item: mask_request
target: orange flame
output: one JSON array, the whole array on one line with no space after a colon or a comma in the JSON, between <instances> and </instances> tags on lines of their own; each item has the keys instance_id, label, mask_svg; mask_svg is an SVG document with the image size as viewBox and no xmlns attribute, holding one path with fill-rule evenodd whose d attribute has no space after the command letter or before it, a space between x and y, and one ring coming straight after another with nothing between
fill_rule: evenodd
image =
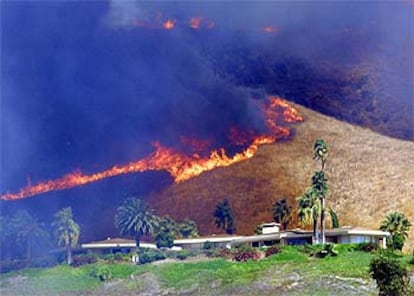
<instances>
[{"instance_id":1,"label":"orange flame","mask_svg":"<svg viewBox=\"0 0 414 296\"><path fill-rule=\"evenodd\" d=\"M163 25L164 29L169 30L173 29L175 26L176 21L174 20L172 20L168 19L167 21L163 23Z\"/></svg>"},{"instance_id":2,"label":"orange flame","mask_svg":"<svg viewBox=\"0 0 414 296\"><path fill-rule=\"evenodd\" d=\"M276 33L278 32L278 28L275 26L274 26L268 25L270 26L265 26L263 27L263 31L267 33Z\"/></svg>"},{"instance_id":3,"label":"orange flame","mask_svg":"<svg viewBox=\"0 0 414 296\"><path fill-rule=\"evenodd\" d=\"M290 130L286 127L279 126L275 123L276 119L282 118L286 122L298 122L303 121L297 110L290 105L285 101L277 97L269 97L267 102L261 106L266 118L266 124L273 135L254 135L254 131L239 132L235 129L230 129L230 137L238 138L239 143L245 144L248 141L252 142L246 149L230 157L226 153L225 149L213 150L208 157L202 157L198 154L187 155L173 149L162 146L159 142L154 142L155 151L145 158L125 165L120 166L116 165L109 169L90 175L85 175L79 171L75 171L60 178L43 182L33 185L29 181L27 186L21 189L16 193L7 193L1 196L0 199L7 200L13 200L20 199L47 192L67 189L123 174L152 170L157 171L167 171L174 179L176 183L182 182L216 168L228 166L253 157L256 153L260 145L274 143L277 139L290 135ZM182 136L181 141L184 143L190 143L196 147L203 148L208 146L208 141L191 140ZM249 140L246 141L239 137L245 137Z\"/></svg>"},{"instance_id":4,"label":"orange flame","mask_svg":"<svg viewBox=\"0 0 414 296\"><path fill-rule=\"evenodd\" d=\"M199 29L201 25L202 19L202 17L198 17L200 16L196 17L191 17L189 21L189 24L190 28L195 29Z\"/></svg>"}]
</instances>

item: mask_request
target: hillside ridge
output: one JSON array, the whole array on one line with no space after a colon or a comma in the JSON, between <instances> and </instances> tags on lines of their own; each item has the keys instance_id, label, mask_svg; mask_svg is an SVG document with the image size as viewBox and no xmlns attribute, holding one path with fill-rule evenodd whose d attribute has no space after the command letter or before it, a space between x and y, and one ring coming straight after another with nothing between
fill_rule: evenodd
<instances>
[{"instance_id":1,"label":"hillside ridge","mask_svg":"<svg viewBox=\"0 0 414 296\"><path fill-rule=\"evenodd\" d=\"M172 185L147 197L150 204L161 215L169 215L177 219L191 218L197 222L202 234L222 233L214 226L213 212L215 205L225 197L229 197L236 219L237 232L241 234L251 234L258 223L271 220L271 207L274 202L284 195L292 206L296 209L296 198L302 194L309 185L311 176L314 170L318 169L317 163L312 160L312 146L315 139L323 138L329 146L329 153L326 170L329 180L330 193L327 204L337 212L341 225L351 225L377 229L388 212L401 211L414 223L414 150L414 142L395 139L375 133L368 129L352 125L321 114L299 105L293 104L305 118L305 122L295 125L295 135L292 140L261 146L257 154L253 158L226 168L219 168L182 183ZM407 250L414 247L414 227L410 230ZM295 220L291 227L297 227Z\"/></svg>"}]
</instances>

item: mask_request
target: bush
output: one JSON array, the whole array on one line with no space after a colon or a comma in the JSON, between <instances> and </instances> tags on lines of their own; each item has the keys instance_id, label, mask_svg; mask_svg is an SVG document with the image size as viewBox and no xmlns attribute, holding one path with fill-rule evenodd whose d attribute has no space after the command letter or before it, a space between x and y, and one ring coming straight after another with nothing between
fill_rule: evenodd
<instances>
[{"instance_id":1,"label":"bush","mask_svg":"<svg viewBox=\"0 0 414 296\"><path fill-rule=\"evenodd\" d=\"M96 263L98 260L97 255L93 254L85 254L81 255L77 255L72 257L72 261L71 266L76 267L77 267L88 264Z\"/></svg>"},{"instance_id":2,"label":"bush","mask_svg":"<svg viewBox=\"0 0 414 296\"><path fill-rule=\"evenodd\" d=\"M378 244L372 242L366 243L365 242L357 245L357 250L361 251L366 252L372 253L378 251L379 247Z\"/></svg>"},{"instance_id":3,"label":"bush","mask_svg":"<svg viewBox=\"0 0 414 296\"><path fill-rule=\"evenodd\" d=\"M408 263L412 265L414 265L414 251L413 249L413 253L411 258Z\"/></svg>"},{"instance_id":4,"label":"bush","mask_svg":"<svg viewBox=\"0 0 414 296\"><path fill-rule=\"evenodd\" d=\"M387 254L383 253L378 256L373 258L370 263L369 270L371 277L375 280L380 291L380 295L389 295L393 296L408 295L409 283L409 279L407 269L396 259L386 255Z\"/></svg>"},{"instance_id":5,"label":"bush","mask_svg":"<svg viewBox=\"0 0 414 296\"><path fill-rule=\"evenodd\" d=\"M335 249L335 245L333 244L327 243L329 244L322 245L322 249L315 253L314 256L318 258L323 258L329 256L330 256L334 257L338 255L338 251Z\"/></svg>"},{"instance_id":6,"label":"bush","mask_svg":"<svg viewBox=\"0 0 414 296\"><path fill-rule=\"evenodd\" d=\"M30 267L40 268L51 267L59 264L58 259L54 256L48 256L44 257L34 258L30 265Z\"/></svg>"},{"instance_id":7,"label":"bush","mask_svg":"<svg viewBox=\"0 0 414 296\"><path fill-rule=\"evenodd\" d=\"M260 253L256 250L250 247L241 247L235 254L233 258L234 261L245 262L250 260L255 261L259 259L260 259Z\"/></svg>"},{"instance_id":8,"label":"bush","mask_svg":"<svg viewBox=\"0 0 414 296\"><path fill-rule=\"evenodd\" d=\"M106 254L102 256L98 257L103 260L111 263L116 262L130 262L130 254L114 253L110 253L112 254Z\"/></svg>"},{"instance_id":9,"label":"bush","mask_svg":"<svg viewBox=\"0 0 414 296\"><path fill-rule=\"evenodd\" d=\"M203 249L206 250L208 250L213 249L214 245L212 242L208 241L206 241L203 245Z\"/></svg>"},{"instance_id":10,"label":"bush","mask_svg":"<svg viewBox=\"0 0 414 296\"><path fill-rule=\"evenodd\" d=\"M267 248L265 252L265 257L267 257L277 254L281 252L280 248L276 246L272 246L268 248Z\"/></svg>"},{"instance_id":11,"label":"bush","mask_svg":"<svg viewBox=\"0 0 414 296\"><path fill-rule=\"evenodd\" d=\"M166 257L164 253L158 250L149 249L139 253L139 264L143 264L150 263L156 261L165 259Z\"/></svg>"},{"instance_id":12,"label":"bush","mask_svg":"<svg viewBox=\"0 0 414 296\"><path fill-rule=\"evenodd\" d=\"M111 278L112 276L111 272L110 271L107 266L99 264L98 264L94 266L93 267L90 272L90 275L95 278L99 279L101 281L105 281Z\"/></svg>"},{"instance_id":13,"label":"bush","mask_svg":"<svg viewBox=\"0 0 414 296\"><path fill-rule=\"evenodd\" d=\"M185 259L189 256L189 252L185 250L180 250L182 251L178 251L176 255L176 258L180 260L184 260Z\"/></svg>"},{"instance_id":14,"label":"bush","mask_svg":"<svg viewBox=\"0 0 414 296\"><path fill-rule=\"evenodd\" d=\"M168 232L162 231L158 233L157 233L155 237L155 240L157 248L169 248L173 247L174 243L174 235Z\"/></svg>"},{"instance_id":15,"label":"bush","mask_svg":"<svg viewBox=\"0 0 414 296\"><path fill-rule=\"evenodd\" d=\"M0 266L0 273L6 273L23 269L29 266L29 262L26 260L9 260L7 261L1 261Z\"/></svg>"}]
</instances>

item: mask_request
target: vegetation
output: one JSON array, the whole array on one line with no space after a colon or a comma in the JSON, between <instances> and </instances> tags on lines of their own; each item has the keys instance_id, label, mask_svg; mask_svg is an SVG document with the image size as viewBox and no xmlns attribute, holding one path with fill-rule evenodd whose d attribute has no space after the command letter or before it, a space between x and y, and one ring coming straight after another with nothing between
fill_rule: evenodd
<instances>
[{"instance_id":1,"label":"vegetation","mask_svg":"<svg viewBox=\"0 0 414 296\"><path fill-rule=\"evenodd\" d=\"M286 230L289 224L292 219L291 213L293 208L290 205L289 206L285 197L282 197L282 198L274 203L272 209L272 213L273 219L276 223L280 223L282 227L283 230Z\"/></svg>"},{"instance_id":2,"label":"vegetation","mask_svg":"<svg viewBox=\"0 0 414 296\"><path fill-rule=\"evenodd\" d=\"M48 247L48 242L49 236L44 223L40 222L37 218L26 210L19 210L10 216L0 216L0 242L1 248L0 255L2 260L7 259L25 258L27 260L31 260L34 254L33 254L36 248L37 255L44 253L40 249Z\"/></svg>"},{"instance_id":3,"label":"vegetation","mask_svg":"<svg viewBox=\"0 0 414 296\"><path fill-rule=\"evenodd\" d=\"M58 245L65 247L67 254L67 264L71 265L72 261L72 248L76 246L78 242L80 232L80 228L78 224L73 220L73 216L71 207L66 207L68 208L64 208L55 214L55 220L52 224L55 230L55 234L57 238Z\"/></svg>"},{"instance_id":4,"label":"vegetation","mask_svg":"<svg viewBox=\"0 0 414 296\"><path fill-rule=\"evenodd\" d=\"M185 238L198 237L199 235L199 233L197 225L194 221L188 218L186 218L183 222L178 224L178 228L179 232L181 238Z\"/></svg>"},{"instance_id":5,"label":"vegetation","mask_svg":"<svg viewBox=\"0 0 414 296\"><path fill-rule=\"evenodd\" d=\"M340 226L338 217L335 211L330 207L329 208L329 212L331 219L332 224L332 228L339 228Z\"/></svg>"},{"instance_id":6,"label":"vegetation","mask_svg":"<svg viewBox=\"0 0 414 296\"><path fill-rule=\"evenodd\" d=\"M137 252L139 251L140 241L143 235L153 235L158 224L158 218L154 215L152 210L149 207L142 199L134 197L129 197L123 201L122 205L118 207L116 216L115 217L115 223L116 227L120 230L120 234L134 237L135 239Z\"/></svg>"},{"instance_id":7,"label":"vegetation","mask_svg":"<svg viewBox=\"0 0 414 296\"><path fill-rule=\"evenodd\" d=\"M194 237L198 237L198 230L197 226L195 222L189 219L185 219L182 223L178 223L168 216L164 216L166 217L159 218L157 226L155 230L156 234L155 237L155 241L158 248L171 248L173 245L174 239L183 238Z\"/></svg>"},{"instance_id":8,"label":"vegetation","mask_svg":"<svg viewBox=\"0 0 414 296\"><path fill-rule=\"evenodd\" d=\"M233 259L234 261L245 262L251 260L255 261L260 259L260 253L256 249L246 246L241 246L234 255Z\"/></svg>"},{"instance_id":9,"label":"vegetation","mask_svg":"<svg viewBox=\"0 0 414 296\"><path fill-rule=\"evenodd\" d=\"M378 293L370 283L369 265L375 255L357 250L358 245L336 245L339 255L316 259L308 255L315 251L315 246L281 247L277 253L257 261L251 260L240 262L226 259L229 257L181 261L173 263L136 265L129 263L101 259L96 263L85 265L75 268L64 265L40 269L26 269L16 273L4 274L0 276L0 284L2 295L46 295L77 294L100 295L158 294L168 293L174 295L197 295L201 293L213 295L275 295L275 293L285 295L354 295L350 291L357 295L374 295ZM196 254L188 252L183 252L182 256L177 253L170 253L173 258L183 257L188 258ZM102 285L102 280L106 281L109 277L116 280L116 285ZM405 257L393 258L398 261L404 261ZM228 256L226 249L222 256ZM259 248L253 250L259 253ZM103 279L98 276L103 273Z\"/></svg>"},{"instance_id":10,"label":"vegetation","mask_svg":"<svg viewBox=\"0 0 414 296\"><path fill-rule=\"evenodd\" d=\"M311 181L311 185L302 196L298 198L298 216L300 221L304 221L305 223L312 218L313 222L313 242L316 244L320 243L325 244L325 220L326 202L325 200L328 193L327 177L325 173L325 167L328 151L328 147L324 140L318 139L314 142L313 149L313 158L321 162L321 169L313 174ZM320 226L321 232L319 236L317 221L319 216L320 218Z\"/></svg>"},{"instance_id":11,"label":"vegetation","mask_svg":"<svg viewBox=\"0 0 414 296\"><path fill-rule=\"evenodd\" d=\"M409 285L409 279L407 270L402 263L388 254L381 253L380 255L373 258L370 263L369 270L372 277L376 282L379 289L379 295L396 296L408 295Z\"/></svg>"},{"instance_id":12,"label":"vegetation","mask_svg":"<svg viewBox=\"0 0 414 296\"><path fill-rule=\"evenodd\" d=\"M224 198L222 202L218 203L215 209L214 214L216 227L225 229L225 230L227 234L231 234L235 233L236 229L233 213L232 208L231 210L230 204L227 198Z\"/></svg>"},{"instance_id":13,"label":"vegetation","mask_svg":"<svg viewBox=\"0 0 414 296\"><path fill-rule=\"evenodd\" d=\"M411 224L404 214L399 212L392 212L386 216L385 220L383 220L380 226L380 230L390 232L392 238L388 242L388 246L394 250L402 250L404 244L408 237L408 232L411 226Z\"/></svg>"}]
</instances>

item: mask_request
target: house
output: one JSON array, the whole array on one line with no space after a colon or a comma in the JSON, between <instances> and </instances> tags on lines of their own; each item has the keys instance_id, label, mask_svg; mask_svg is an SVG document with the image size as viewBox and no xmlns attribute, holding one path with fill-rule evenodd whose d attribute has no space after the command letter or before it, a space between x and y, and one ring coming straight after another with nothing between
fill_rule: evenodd
<instances>
[{"instance_id":1,"label":"house","mask_svg":"<svg viewBox=\"0 0 414 296\"><path fill-rule=\"evenodd\" d=\"M230 247L236 247L243 244L247 244L254 247L267 246L276 244L285 245L295 245L312 244L312 231L297 229L271 233L264 233L260 235L242 237L242 238L234 240L230 243ZM372 230L358 227L344 226L344 227L326 230L325 234L326 238L326 242L331 243L343 244L354 243L376 243L382 248L386 249L386 241L390 234L391 233L378 230Z\"/></svg>"},{"instance_id":2,"label":"house","mask_svg":"<svg viewBox=\"0 0 414 296\"><path fill-rule=\"evenodd\" d=\"M98 241L82 244L81 248L98 253L106 254L111 253L121 253L125 254L130 253L135 251L136 244L135 240L126 239L120 238L107 238L106 240ZM157 248L155 244L141 242L139 247L146 248L150 248L155 249Z\"/></svg>"},{"instance_id":3,"label":"house","mask_svg":"<svg viewBox=\"0 0 414 296\"><path fill-rule=\"evenodd\" d=\"M267 223L262 225L263 233L259 235L243 236L214 235L210 236L193 238L180 239L174 240L174 246L172 250L188 249L189 250L202 250L206 243L210 243L214 248L233 248L242 245L249 245L253 247L258 247L276 245L295 245L312 244L312 231L299 229L300 228L284 231L279 231L280 224L275 223ZM389 237L391 233L378 230L373 230L357 227L346 226L338 228L326 230L326 242L331 243L343 244L352 243L376 243L382 248L386 248L387 237ZM129 253L135 251L135 241L121 238L109 238L105 240L86 243L81 245L82 248L91 251L102 253ZM139 247L157 249L155 244L142 242Z\"/></svg>"},{"instance_id":4,"label":"house","mask_svg":"<svg viewBox=\"0 0 414 296\"><path fill-rule=\"evenodd\" d=\"M213 248L228 248L232 241L243 238L245 236L238 236L216 235L212 235L214 236L202 237L192 238L180 239L174 240L174 246L180 247L184 249L193 250L200 250L204 248L204 246L207 242L211 244Z\"/></svg>"}]
</instances>

